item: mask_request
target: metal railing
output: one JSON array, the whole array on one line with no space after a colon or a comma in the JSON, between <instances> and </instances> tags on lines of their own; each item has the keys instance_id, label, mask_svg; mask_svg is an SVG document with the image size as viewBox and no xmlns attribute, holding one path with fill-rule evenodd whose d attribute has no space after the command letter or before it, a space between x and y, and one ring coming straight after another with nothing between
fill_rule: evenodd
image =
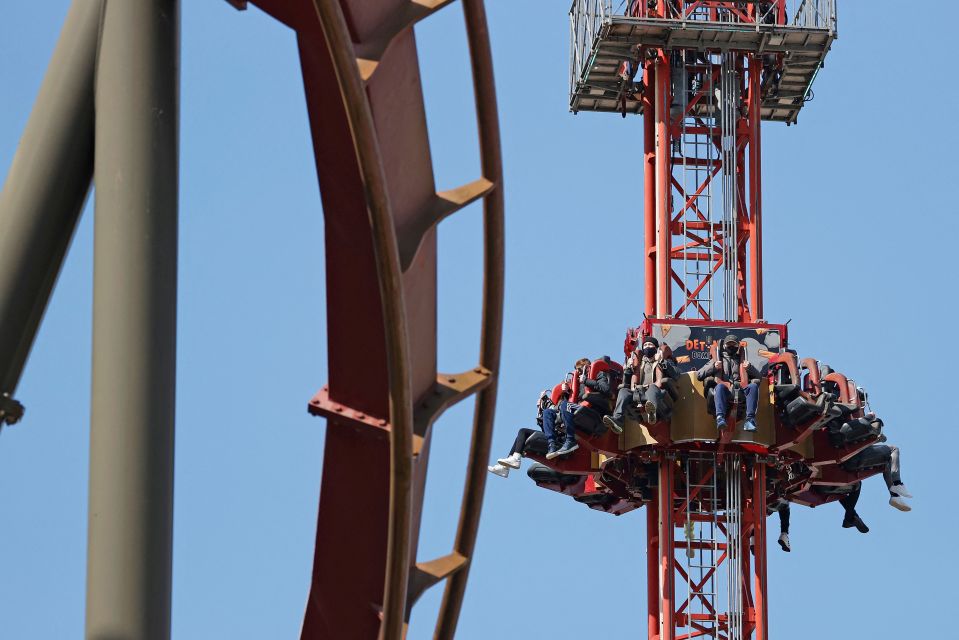
<instances>
[{"instance_id":1,"label":"metal railing","mask_svg":"<svg viewBox=\"0 0 959 640\"><path fill-rule=\"evenodd\" d=\"M827 29L833 32L837 30L836 0L802 0L794 14L793 25L804 28Z\"/></svg>"},{"instance_id":2,"label":"metal railing","mask_svg":"<svg viewBox=\"0 0 959 640\"><path fill-rule=\"evenodd\" d=\"M837 27L836 0L780 0L731 2L727 0L662 0L652 9L647 0L574 0L570 9L570 87L571 97L576 92L590 70L602 30L616 19L667 20L674 22L701 22L713 24L748 25L757 29L777 26L792 29L808 29L827 30L835 34Z\"/></svg>"},{"instance_id":3,"label":"metal railing","mask_svg":"<svg viewBox=\"0 0 959 640\"><path fill-rule=\"evenodd\" d=\"M585 72L589 69L590 60L593 54L595 42L603 24L607 24L613 15L612 0L574 0L570 10L570 93L574 93Z\"/></svg>"},{"instance_id":4,"label":"metal railing","mask_svg":"<svg viewBox=\"0 0 959 640\"><path fill-rule=\"evenodd\" d=\"M764 25L786 25L803 28L823 28L836 30L836 0L766 0L762 1L696 0L661 0L651 8L647 0L620 0L615 11L617 15L628 17L737 24Z\"/></svg>"}]
</instances>

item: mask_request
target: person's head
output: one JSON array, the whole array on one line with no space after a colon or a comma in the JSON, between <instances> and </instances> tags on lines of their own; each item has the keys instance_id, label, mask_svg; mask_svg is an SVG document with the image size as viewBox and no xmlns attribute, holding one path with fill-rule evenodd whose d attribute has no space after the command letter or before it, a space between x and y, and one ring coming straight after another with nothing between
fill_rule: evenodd
<instances>
[{"instance_id":1,"label":"person's head","mask_svg":"<svg viewBox=\"0 0 959 640\"><path fill-rule=\"evenodd\" d=\"M732 334L728 334L723 341L723 351L729 355L735 355L739 353L740 341L738 337Z\"/></svg>"},{"instance_id":2,"label":"person's head","mask_svg":"<svg viewBox=\"0 0 959 640\"><path fill-rule=\"evenodd\" d=\"M588 367L591 363L591 360L588 358L581 358L575 362L575 369L578 370Z\"/></svg>"},{"instance_id":3,"label":"person's head","mask_svg":"<svg viewBox=\"0 0 959 640\"><path fill-rule=\"evenodd\" d=\"M658 340L655 337L649 336L643 339L641 347L642 354L647 357L652 358L655 354L659 346Z\"/></svg>"}]
</instances>

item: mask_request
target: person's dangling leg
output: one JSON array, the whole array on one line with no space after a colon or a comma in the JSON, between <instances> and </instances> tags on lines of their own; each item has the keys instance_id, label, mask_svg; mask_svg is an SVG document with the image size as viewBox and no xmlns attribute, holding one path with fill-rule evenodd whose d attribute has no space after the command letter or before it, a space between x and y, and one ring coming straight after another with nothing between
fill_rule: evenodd
<instances>
[{"instance_id":1,"label":"person's dangling leg","mask_svg":"<svg viewBox=\"0 0 959 640\"><path fill-rule=\"evenodd\" d=\"M791 552L791 545L789 537L790 515L791 515L789 502L784 502L778 507L777 511L779 516L781 533L778 539L778 543L785 552Z\"/></svg>"},{"instance_id":2,"label":"person's dangling leg","mask_svg":"<svg viewBox=\"0 0 959 640\"><path fill-rule=\"evenodd\" d=\"M845 516L842 525L843 528L848 528L855 527L860 533L868 533L869 529L855 510L861 491L861 482L857 482L851 492L839 500L845 511Z\"/></svg>"},{"instance_id":3,"label":"person's dangling leg","mask_svg":"<svg viewBox=\"0 0 959 640\"><path fill-rule=\"evenodd\" d=\"M613 414L602 417L604 424L615 433L622 433L625 422L625 413L627 405L632 401L633 393L629 388L625 386L618 392Z\"/></svg>"},{"instance_id":4,"label":"person's dangling leg","mask_svg":"<svg viewBox=\"0 0 959 640\"><path fill-rule=\"evenodd\" d=\"M654 385L650 385L645 391L644 395L645 399L644 405L644 409L647 415L647 420L649 424L653 424L661 418L662 414L661 410L664 393L662 389Z\"/></svg>"},{"instance_id":5,"label":"person's dangling leg","mask_svg":"<svg viewBox=\"0 0 959 640\"><path fill-rule=\"evenodd\" d=\"M566 455L580 448L576 441L573 411L577 406L562 400L559 406L559 412L564 424L566 431L565 441L562 446L556 453L556 455Z\"/></svg>"},{"instance_id":6,"label":"person's dangling leg","mask_svg":"<svg viewBox=\"0 0 959 640\"><path fill-rule=\"evenodd\" d=\"M547 458L548 458L558 450L559 446L557 442L556 425L556 420L559 414L557 409L552 407L544 410L543 415L543 430L547 440L548 446Z\"/></svg>"},{"instance_id":7,"label":"person's dangling leg","mask_svg":"<svg viewBox=\"0 0 959 640\"><path fill-rule=\"evenodd\" d=\"M755 421L756 413L758 408L759 390L758 384L754 383L750 383L743 389L746 399L746 418L743 427L745 431L752 432L757 430Z\"/></svg>"},{"instance_id":8,"label":"person's dangling leg","mask_svg":"<svg viewBox=\"0 0 959 640\"><path fill-rule=\"evenodd\" d=\"M883 476L890 494L889 504L894 507L902 511L910 511L911 507L903 499L912 497L901 480L900 467L900 452L899 448L893 445L887 445L890 450L890 458L884 469Z\"/></svg>"},{"instance_id":9,"label":"person's dangling leg","mask_svg":"<svg viewBox=\"0 0 959 640\"><path fill-rule=\"evenodd\" d=\"M714 395L716 415L716 421L717 429L721 430L725 429L727 425L726 421L726 417L731 399L731 392L728 386L724 384L717 384L714 391Z\"/></svg>"}]
</instances>

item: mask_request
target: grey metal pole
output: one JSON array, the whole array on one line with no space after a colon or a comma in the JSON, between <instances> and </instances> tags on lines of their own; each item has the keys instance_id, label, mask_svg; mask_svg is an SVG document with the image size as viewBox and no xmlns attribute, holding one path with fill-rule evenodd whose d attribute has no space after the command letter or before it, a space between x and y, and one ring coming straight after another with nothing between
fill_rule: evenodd
<instances>
[{"instance_id":1,"label":"grey metal pole","mask_svg":"<svg viewBox=\"0 0 959 640\"><path fill-rule=\"evenodd\" d=\"M101 640L169 638L172 560L177 245L178 154L179 0L107 0L102 27L96 83L95 236L89 523L86 625L87 638Z\"/></svg>"},{"instance_id":2,"label":"grey metal pole","mask_svg":"<svg viewBox=\"0 0 959 640\"><path fill-rule=\"evenodd\" d=\"M14 393L85 201L93 174L94 152L94 74L102 0L74 0L67 15L63 28L0 195L0 393Z\"/></svg>"}]
</instances>

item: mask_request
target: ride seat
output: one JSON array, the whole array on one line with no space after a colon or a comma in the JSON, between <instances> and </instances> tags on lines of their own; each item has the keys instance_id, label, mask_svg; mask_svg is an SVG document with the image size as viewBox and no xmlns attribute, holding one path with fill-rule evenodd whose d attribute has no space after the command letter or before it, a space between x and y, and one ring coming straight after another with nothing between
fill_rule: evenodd
<instances>
[{"instance_id":1,"label":"ride seat","mask_svg":"<svg viewBox=\"0 0 959 640\"><path fill-rule=\"evenodd\" d=\"M734 390L735 394L734 401L737 408L735 417L736 421L741 420L745 417L745 404L746 400L745 393L741 388L735 386ZM716 416L715 395L715 389L718 383L714 381L707 387L706 395L707 413L712 416Z\"/></svg>"},{"instance_id":2,"label":"ride seat","mask_svg":"<svg viewBox=\"0 0 959 640\"><path fill-rule=\"evenodd\" d=\"M834 447L839 448L881 435L883 422L879 419L873 416L871 420L869 417L861 417L852 419L844 423L837 429L831 424L828 431L830 442Z\"/></svg>"},{"instance_id":3,"label":"ride seat","mask_svg":"<svg viewBox=\"0 0 959 640\"><path fill-rule=\"evenodd\" d=\"M612 494L603 492L598 492L573 496L573 500L586 505L590 508L602 511L607 511L619 503L621 499Z\"/></svg>"},{"instance_id":4,"label":"ride seat","mask_svg":"<svg viewBox=\"0 0 959 640\"><path fill-rule=\"evenodd\" d=\"M884 444L875 444L868 447L840 465L844 469L851 472L860 471L873 468L884 467L890 462L892 455L892 447Z\"/></svg>"},{"instance_id":5,"label":"ride seat","mask_svg":"<svg viewBox=\"0 0 959 640\"><path fill-rule=\"evenodd\" d=\"M828 411L832 411L827 397L823 394L817 361L812 358L802 359L801 368L797 365L795 354L786 352L777 356L773 365L779 367L780 380L788 380L787 384L776 384L774 392L777 406L782 410L781 416L784 423L795 428L802 428L822 418ZM798 383L802 377L802 384Z\"/></svg>"},{"instance_id":6,"label":"ride seat","mask_svg":"<svg viewBox=\"0 0 959 640\"><path fill-rule=\"evenodd\" d=\"M545 465L538 463L533 463L527 471L527 474L538 486L559 492L569 494L579 493L585 490L585 485L587 476L578 474L569 474L554 470Z\"/></svg>"},{"instance_id":7,"label":"ride seat","mask_svg":"<svg viewBox=\"0 0 959 640\"><path fill-rule=\"evenodd\" d=\"M548 442L545 434L540 431L536 431L529 436L525 442L524 449L525 453L531 453L536 455L545 456L548 451Z\"/></svg>"},{"instance_id":8,"label":"ride seat","mask_svg":"<svg viewBox=\"0 0 959 640\"><path fill-rule=\"evenodd\" d=\"M588 394L574 413L574 423L577 429L588 436L599 436L608 431L601 418L611 412L613 403L612 396L623 376L623 367L618 363L612 361L607 355L591 364L588 376L590 380L596 380L601 372L607 372L610 386L610 393L606 395L599 393L592 393Z\"/></svg>"}]
</instances>

